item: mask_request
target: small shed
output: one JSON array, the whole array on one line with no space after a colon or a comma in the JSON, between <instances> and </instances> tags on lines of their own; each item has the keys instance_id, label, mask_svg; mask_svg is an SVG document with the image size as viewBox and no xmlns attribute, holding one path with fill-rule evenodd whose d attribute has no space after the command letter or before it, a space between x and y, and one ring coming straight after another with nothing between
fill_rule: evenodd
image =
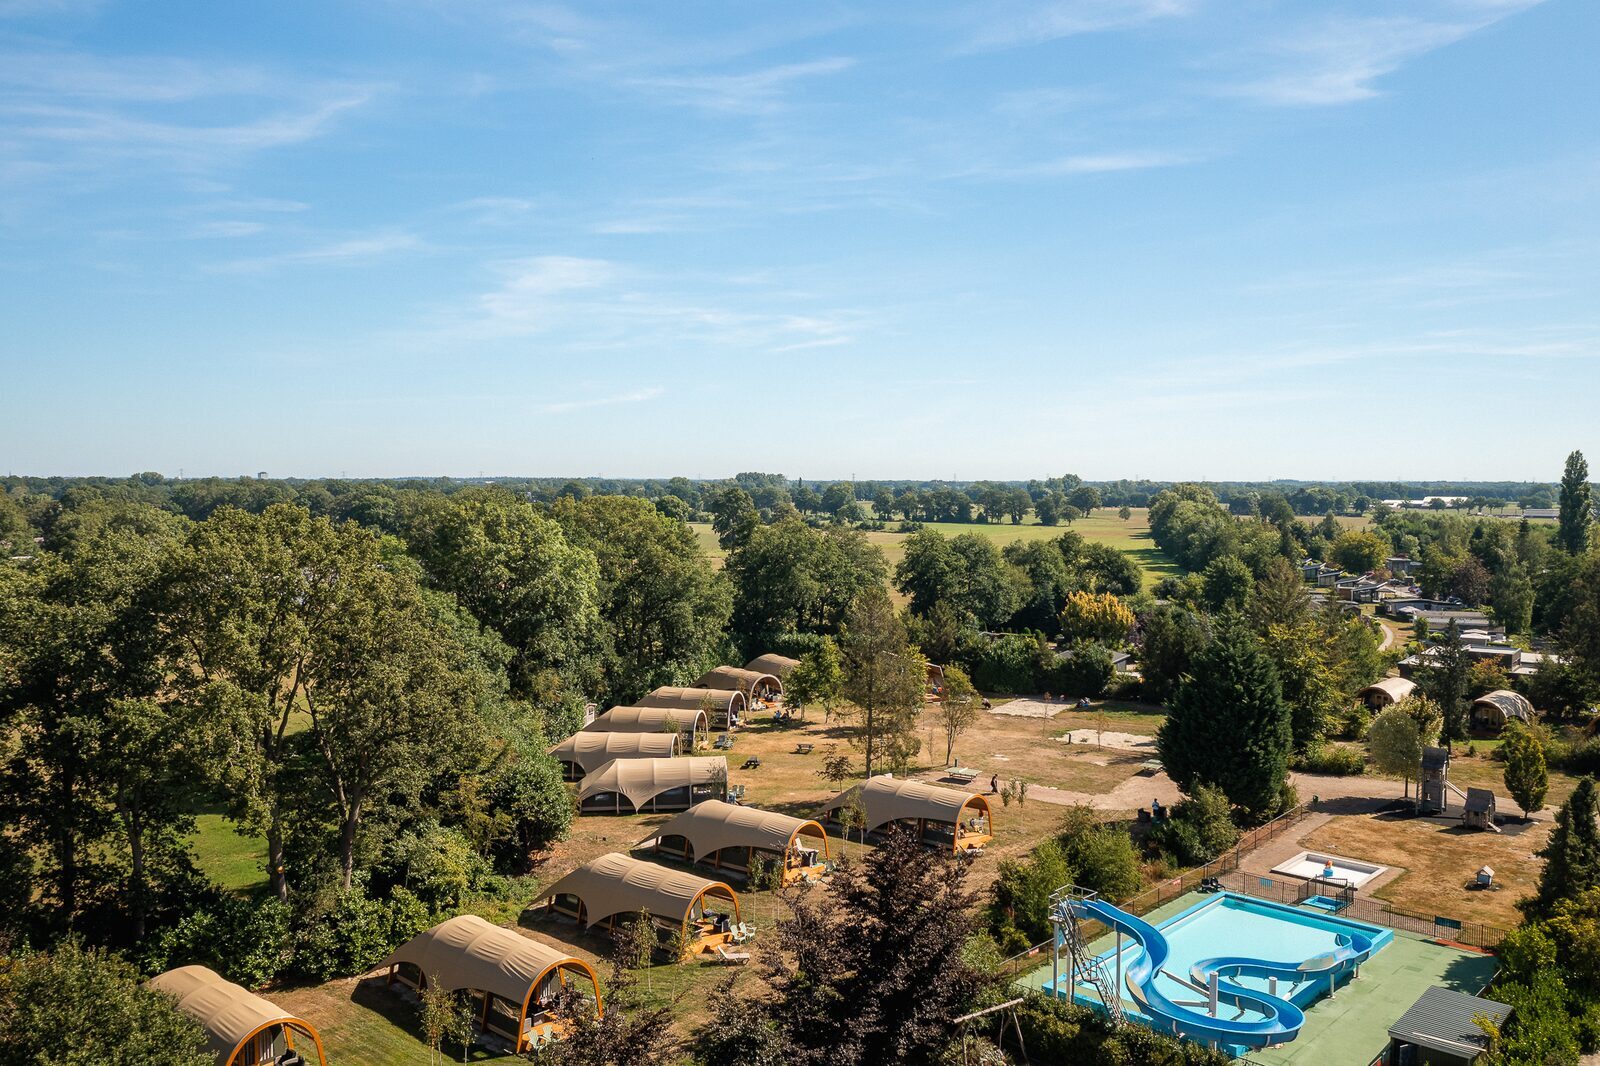
<instances>
[{"instance_id":1,"label":"small shed","mask_svg":"<svg viewBox=\"0 0 1600 1066\"><path fill-rule=\"evenodd\" d=\"M1432 985L1389 1029L1390 1043L1384 1062L1400 1066L1466 1066L1479 1061L1488 1049L1488 1038L1475 1020L1481 1018L1500 1028L1510 1016L1513 1008L1505 1004Z\"/></svg>"},{"instance_id":2,"label":"small shed","mask_svg":"<svg viewBox=\"0 0 1600 1066\"><path fill-rule=\"evenodd\" d=\"M1376 712L1398 703L1413 694L1417 686L1414 681L1399 677L1386 677L1361 690L1359 697L1369 709Z\"/></svg>"},{"instance_id":3,"label":"small shed","mask_svg":"<svg viewBox=\"0 0 1600 1066\"><path fill-rule=\"evenodd\" d=\"M474 915L460 915L432 927L399 947L381 964L389 968L388 981L419 990L432 985L446 990L470 992L474 1006L474 1019L479 1028L513 1041L517 1054L561 1036L562 1023L554 1015L555 1000L570 983L593 1002L596 1014L602 1010L597 976L589 964L572 955Z\"/></svg>"},{"instance_id":4,"label":"small shed","mask_svg":"<svg viewBox=\"0 0 1600 1066\"><path fill-rule=\"evenodd\" d=\"M800 660L772 653L768 653L756 657L745 665L744 670L776 675L780 680L787 678L788 674L800 665Z\"/></svg>"},{"instance_id":5,"label":"small shed","mask_svg":"<svg viewBox=\"0 0 1600 1066\"><path fill-rule=\"evenodd\" d=\"M579 814L602 813L627 814L684 810L706 800L727 798L728 764L723 756L698 756L685 758L658 758L618 759L607 763L585 776L578 787Z\"/></svg>"},{"instance_id":6,"label":"small shed","mask_svg":"<svg viewBox=\"0 0 1600 1066\"><path fill-rule=\"evenodd\" d=\"M776 674L732 666L719 666L701 675L694 683L694 688L742 692L751 702L772 700L782 695L783 682Z\"/></svg>"},{"instance_id":7,"label":"small shed","mask_svg":"<svg viewBox=\"0 0 1600 1066\"><path fill-rule=\"evenodd\" d=\"M915 833L919 841L930 846L946 847L958 852L984 846L993 836L992 812L986 797L980 793L900 779L886 773L844 790L826 804L822 811L833 821L842 825L855 823L854 812L860 813L859 830L868 833L877 832L897 823Z\"/></svg>"},{"instance_id":8,"label":"small shed","mask_svg":"<svg viewBox=\"0 0 1600 1066\"><path fill-rule=\"evenodd\" d=\"M581 731L552 747L549 753L561 762L565 780L576 781L608 762L618 759L653 758L670 758L677 754L681 734L666 731L642 733L608 732L585 732Z\"/></svg>"},{"instance_id":9,"label":"small shed","mask_svg":"<svg viewBox=\"0 0 1600 1066\"><path fill-rule=\"evenodd\" d=\"M1533 720L1534 710L1527 698L1516 692L1505 689L1490 692L1474 700L1471 709L1472 722L1475 728L1501 730L1511 719L1527 723Z\"/></svg>"},{"instance_id":10,"label":"small shed","mask_svg":"<svg viewBox=\"0 0 1600 1066\"><path fill-rule=\"evenodd\" d=\"M1469 827L1499 832L1498 826L1495 821L1496 811L1496 798L1494 793L1488 789L1469 787L1464 801L1463 824Z\"/></svg>"},{"instance_id":11,"label":"small shed","mask_svg":"<svg viewBox=\"0 0 1600 1066\"><path fill-rule=\"evenodd\" d=\"M698 708L689 710L659 707L624 706L610 708L582 727L582 732L676 733L681 735L685 744L692 749L702 744L710 730L709 716Z\"/></svg>"},{"instance_id":12,"label":"small shed","mask_svg":"<svg viewBox=\"0 0 1600 1066\"><path fill-rule=\"evenodd\" d=\"M207 1049L215 1055L218 1066L255 1066L263 1062L310 1062L309 1055L314 1051L319 1066L326 1066L326 1057L317 1030L307 1022L285 1012L275 1004L231 982L203 965L188 965L167 971L149 980L149 987L175 997L179 1011L197 1021L206 1034Z\"/></svg>"},{"instance_id":13,"label":"small shed","mask_svg":"<svg viewBox=\"0 0 1600 1066\"><path fill-rule=\"evenodd\" d=\"M546 901L551 911L576 919L583 927L612 927L629 914L649 913L653 924L663 933L684 935L692 951L699 953L713 952L734 938L734 928L739 922L739 897L729 885L617 853L608 853L576 869L544 889L532 902Z\"/></svg>"},{"instance_id":14,"label":"small shed","mask_svg":"<svg viewBox=\"0 0 1600 1066\"><path fill-rule=\"evenodd\" d=\"M720 871L725 870L748 877L753 862L760 860L778 864L783 884L819 877L825 870L830 853L826 832L819 822L709 799L678 815L638 844Z\"/></svg>"},{"instance_id":15,"label":"small shed","mask_svg":"<svg viewBox=\"0 0 1600 1066\"><path fill-rule=\"evenodd\" d=\"M739 718L748 710L749 700L745 693L736 689L724 689L693 687L659 687L641 699L638 706L649 708L663 708L685 710L700 710L708 713L711 729L727 730L737 726Z\"/></svg>"}]
</instances>

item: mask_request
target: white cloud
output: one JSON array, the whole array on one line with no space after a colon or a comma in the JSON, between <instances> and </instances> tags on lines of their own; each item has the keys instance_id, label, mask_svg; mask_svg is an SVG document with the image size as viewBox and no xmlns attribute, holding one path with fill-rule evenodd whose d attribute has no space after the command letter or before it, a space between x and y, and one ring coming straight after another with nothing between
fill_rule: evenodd
<instances>
[{"instance_id":1,"label":"white cloud","mask_svg":"<svg viewBox=\"0 0 1600 1066\"><path fill-rule=\"evenodd\" d=\"M633 80L634 85L679 102L708 110L723 112L752 113L771 110L777 106L784 90L794 82L841 72L854 65L854 60L846 57L830 58L780 65L738 74L695 74L657 75Z\"/></svg>"},{"instance_id":2,"label":"white cloud","mask_svg":"<svg viewBox=\"0 0 1600 1066\"><path fill-rule=\"evenodd\" d=\"M658 386L650 386L612 395L593 398L567 400L541 404L538 409L542 414L558 414L600 407L639 403L648 401L663 394L665 388Z\"/></svg>"},{"instance_id":3,"label":"white cloud","mask_svg":"<svg viewBox=\"0 0 1600 1066\"><path fill-rule=\"evenodd\" d=\"M1037 0L1022 0L1018 2L982 5L973 9L980 12L983 22L971 35L969 47L980 50L1036 44L1076 35L1134 28L1162 20L1187 16L1198 7L1198 0L1054 0L1042 3Z\"/></svg>"},{"instance_id":4,"label":"white cloud","mask_svg":"<svg viewBox=\"0 0 1600 1066\"><path fill-rule=\"evenodd\" d=\"M297 250L227 262L212 268L217 272L232 273L261 271L279 267L303 264L320 264L337 265L369 260L419 248L423 245L414 235L401 232L388 232L344 239Z\"/></svg>"}]
</instances>

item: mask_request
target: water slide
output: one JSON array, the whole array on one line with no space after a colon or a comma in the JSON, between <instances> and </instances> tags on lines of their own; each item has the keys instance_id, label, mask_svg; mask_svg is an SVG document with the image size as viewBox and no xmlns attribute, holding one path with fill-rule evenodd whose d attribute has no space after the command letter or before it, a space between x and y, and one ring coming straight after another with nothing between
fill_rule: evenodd
<instances>
[{"instance_id":1,"label":"water slide","mask_svg":"<svg viewBox=\"0 0 1600 1066\"><path fill-rule=\"evenodd\" d=\"M1166 1029L1194 1041L1259 1048L1294 1040L1305 1021L1303 1011L1289 1000L1231 983L1226 976L1275 977L1296 982L1331 972L1372 950L1370 940L1364 946L1356 942L1365 939L1352 936L1350 945L1342 944L1336 951L1299 963L1281 963L1249 958L1223 957L1196 962L1189 975L1196 985L1208 986L1211 973L1216 973L1217 1001L1221 1004L1263 1015L1259 1020L1247 1021L1214 1016L1205 1009L1183 1005L1169 998L1156 983L1171 952L1164 934L1147 922L1099 899L1067 901L1073 917L1090 917L1132 938L1142 949L1138 958L1124 970L1128 990L1156 1028Z\"/></svg>"}]
</instances>

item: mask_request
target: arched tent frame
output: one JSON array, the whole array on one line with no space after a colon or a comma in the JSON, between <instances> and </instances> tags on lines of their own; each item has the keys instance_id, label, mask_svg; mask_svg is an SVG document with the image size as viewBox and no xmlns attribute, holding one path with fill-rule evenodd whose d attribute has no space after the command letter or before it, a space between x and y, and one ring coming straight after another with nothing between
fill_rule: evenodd
<instances>
[{"instance_id":1,"label":"arched tent frame","mask_svg":"<svg viewBox=\"0 0 1600 1066\"><path fill-rule=\"evenodd\" d=\"M669 821L635 846L663 853L686 862L748 877L757 858L778 863L783 884L820 877L832 856L826 831L820 822L718 801L703 802ZM800 846L801 837L819 842L815 849L807 849Z\"/></svg>"},{"instance_id":2,"label":"arched tent frame","mask_svg":"<svg viewBox=\"0 0 1600 1066\"><path fill-rule=\"evenodd\" d=\"M697 706L693 708L646 706L613 706L582 727L582 732L617 732L640 733L663 731L670 723L680 735L688 737L690 749L701 746L708 738L711 727L710 717Z\"/></svg>"},{"instance_id":3,"label":"arched tent frame","mask_svg":"<svg viewBox=\"0 0 1600 1066\"><path fill-rule=\"evenodd\" d=\"M708 713L710 728L720 730L732 729L736 720L749 712L750 698L745 691L735 688L672 687L664 686L653 690L640 699L638 706L646 708L661 708Z\"/></svg>"},{"instance_id":4,"label":"arched tent frame","mask_svg":"<svg viewBox=\"0 0 1600 1066\"><path fill-rule=\"evenodd\" d=\"M575 782L614 759L639 758L669 758L678 754L682 734L662 732L579 731L560 743L551 747L548 753L562 763L564 780Z\"/></svg>"},{"instance_id":5,"label":"arched tent frame","mask_svg":"<svg viewBox=\"0 0 1600 1066\"><path fill-rule=\"evenodd\" d=\"M569 974L587 981L597 1015L604 1012L598 977L588 962L471 915L463 915L447 921L415 937L389 956L386 984L398 982L419 992L435 982L448 991L466 991L479 1000L476 1022L482 1031L491 1032L514 1042L517 1053L562 1034L562 1024L541 1007L535 997L549 990L549 981L554 978L558 991L567 987ZM444 950L458 953L456 974L445 965L429 965L423 961L437 937L452 926L472 939L462 945L445 943ZM477 987L495 982L483 980L491 959L511 971L519 967L532 974L531 978L515 977L517 985L526 981L526 989L519 998L507 994L503 980L498 988ZM517 1008L515 1024L509 1029L499 1023L494 1008L497 1002ZM473 951L483 941L490 941L481 952ZM415 980L406 972L408 966L416 972Z\"/></svg>"},{"instance_id":6,"label":"arched tent frame","mask_svg":"<svg viewBox=\"0 0 1600 1066\"><path fill-rule=\"evenodd\" d=\"M784 691L782 677L774 672L731 666L721 666L708 671L695 681L694 688L741 692L750 700L771 700L781 697Z\"/></svg>"},{"instance_id":7,"label":"arched tent frame","mask_svg":"<svg viewBox=\"0 0 1600 1066\"><path fill-rule=\"evenodd\" d=\"M980 849L993 839L993 811L988 799L983 794L901 779L885 774L845 790L827 803L823 809L829 820L842 826L841 812L858 806L865 820L860 827L863 834L878 833L892 823L902 824L913 832L920 843L935 846L947 846L956 853Z\"/></svg>"},{"instance_id":8,"label":"arched tent frame","mask_svg":"<svg viewBox=\"0 0 1600 1066\"><path fill-rule=\"evenodd\" d=\"M691 809L699 803L727 798L728 768L725 756L675 758L615 759L587 774L579 784L577 799L580 814L638 814Z\"/></svg>"},{"instance_id":9,"label":"arched tent frame","mask_svg":"<svg viewBox=\"0 0 1600 1066\"><path fill-rule=\"evenodd\" d=\"M716 923L706 918L706 900L713 898L724 900L732 908L731 924L740 923L741 908L737 893L725 882L702 878L612 852L578 868L545 889L531 903L545 901L547 911L574 919L581 927L613 929L622 917L647 911L657 929L682 936L694 953L709 953L732 939L732 932L718 930Z\"/></svg>"},{"instance_id":10,"label":"arched tent frame","mask_svg":"<svg viewBox=\"0 0 1600 1066\"><path fill-rule=\"evenodd\" d=\"M308 1021L284 1012L274 1004L225 979L207 967L192 965L172 969L149 981L150 987L175 997L180 1011L194 1019L206 1031L208 1048L217 1058L218 1066L254 1066L261 1059L257 1042L261 1036L271 1033L274 1046L280 1032L288 1050L304 1054L308 1047L296 1045L295 1034L308 1039L322 1066L326 1066L326 1055L317 1030ZM239 1058L248 1049L255 1049L248 1060Z\"/></svg>"}]
</instances>

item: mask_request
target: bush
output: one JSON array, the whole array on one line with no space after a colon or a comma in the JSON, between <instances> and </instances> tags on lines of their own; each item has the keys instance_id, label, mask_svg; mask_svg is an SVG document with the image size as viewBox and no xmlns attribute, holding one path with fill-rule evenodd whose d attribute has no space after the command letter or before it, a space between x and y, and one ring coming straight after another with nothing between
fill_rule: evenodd
<instances>
[{"instance_id":1,"label":"bush","mask_svg":"<svg viewBox=\"0 0 1600 1066\"><path fill-rule=\"evenodd\" d=\"M1052 665L1046 661L1048 653L1037 638L1022 634L1006 634L987 642L977 651L969 672L974 686L983 692L1028 693L1039 691L1041 669Z\"/></svg>"},{"instance_id":2,"label":"bush","mask_svg":"<svg viewBox=\"0 0 1600 1066\"><path fill-rule=\"evenodd\" d=\"M1546 754L1551 765L1570 774L1582 776L1600 776L1600 735L1570 746L1562 745L1566 750L1559 752L1559 760L1555 757L1558 753L1551 746L1547 745Z\"/></svg>"},{"instance_id":3,"label":"bush","mask_svg":"<svg viewBox=\"0 0 1600 1066\"><path fill-rule=\"evenodd\" d=\"M1366 764L1366 758L1359 750L1330 744L1314 743L1303 752L1291 757L1291 767L1302 772L1317 774L1344 776L1363 774Z\"/></svg>"},{"instance_id":4,"label":"bush","mask_svg":"<svg viewBox=\"0 0 1600 1066\"><path fill-rule=\"evenodd\" d=\"M1067 657L1060 658L1048 674L1048 686L1051 691L1070 697L1100 697L1112 679L1113 669L1110 652L1102 645L1090 643L1078 643L1072 647Z\"/></svg>"},{"instance_id":5,"label":"bush","mask_svg":"<svg viewBox=\"0 0 1600 1066\"><path fill-rule=\"evenodd\" d=\"M1149 842L1181 866L1195 866L1210 862L1237 843L1238 831L1232 819L1231 803L1220 789L1202 785L1197 788L1195 794L1173 808L1166 822L1154 827L1149 835Z\"/></svg>"},{"instance_id":6,"label":"bush","mask_svg":"<svg viewBox=\"0 0 1600 1066\"><path fill-rule=\"evenodd\" d=\"M153 937L142 960L145 970L158 973L178 966L194 964L207 965L227 979L249 988L260 987L289 970L294 952L290 906L274 898L247 900L218 890L196 910Z\"/></svg>"},{"instance_id":7,"label":"bush","mask_svg":"<svg viewBox=\"0 0 1600 1066\"><path fill-rule=\"evenodd\" d=\"M1067 862L1060 844L1052 839L1038 846L1029 859L1019 862L1006 860L999 864L997 878L991 890L989 913L990 925L1000 942L1000 950L1008 955L1025 949L1048 938L1050 934L1048 899L1055 890L1074 881L1075 874Z\"/></svg>"},{"instance_id":8,"label":"bush","mask_svg":"<svg viewBox=\"0 0 1600 1066\"><path fill-rule=\"evenodd\" d=\"M458 907L469 893L481 893L493 883L489 865L459 832L432 822L425 822L415 828L405 831L387 843L381 861L374 873L375 883L385 886L403 886L432 910Z\"/></svg>"},{"instance_id":9,"label":"bush","mask_svg":"<svg viewBox=\"0 0 1600 1066\"><path fill-rule=\"evenodd\" d=\"M304 916L297 931L294 968L319 981L365 973L400 944L416 935L432 923L433 917L420 900L404 888L396 888L388 900L372 899L359 887L338 895L327 909L316 910Z\"/></svg>"},{"instance_id":10,"label":"bush","mask_svg":"<svg viewBox=\"0 0 1600 1066\"><path fill-rule=\"evenodd\" d=\"M1091 830L1063 838L1061 842L1066 859L1075 872L1074 883L1112 900L1122 899L1137 892L1143 883L1139 861L1131 839L1125 831L1112 826L1097 826Z\"/></svg>"},{"instance_id":11,"label":"bush","mask_svg":"<svg viewBox=\"0 0 1600 1066\"><path fill-rule=\"evenodd\" d=\"M1329 715L1327 726L1329 735L1337 739L1356 741L1364 740L1373 722L1373 714L1364 704L1355 703Z\"/></svg>"}]
</instances>

